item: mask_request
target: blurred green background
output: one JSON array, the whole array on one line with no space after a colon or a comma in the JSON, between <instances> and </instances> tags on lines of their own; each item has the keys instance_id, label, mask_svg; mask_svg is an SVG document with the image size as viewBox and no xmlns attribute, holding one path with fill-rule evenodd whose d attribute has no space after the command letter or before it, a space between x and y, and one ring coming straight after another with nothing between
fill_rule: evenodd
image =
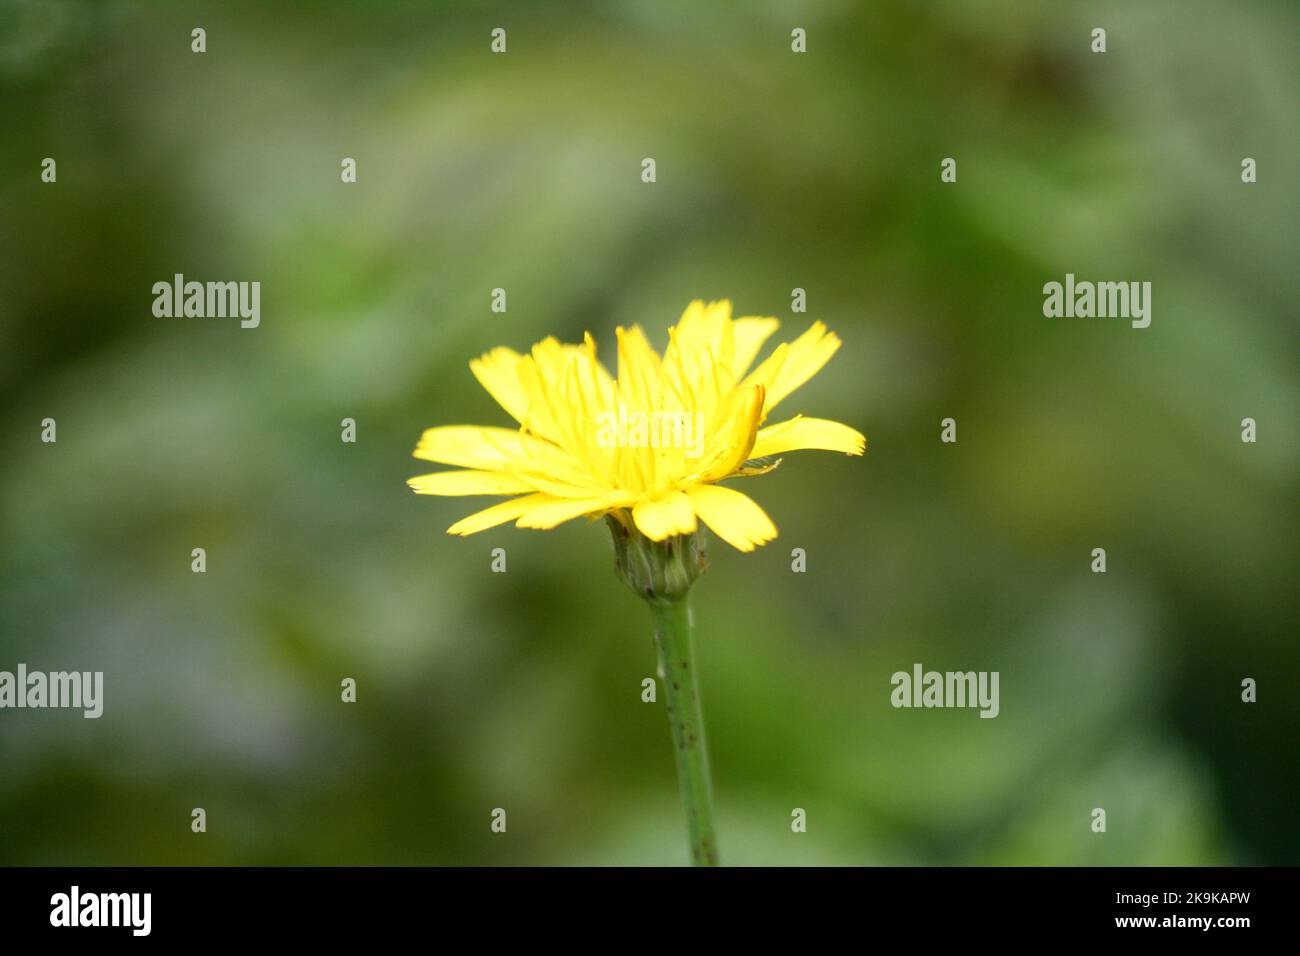
<instances>
[{"instance_id":1,"label":"blurred green background","mask_svg":"<svg viewBox=\"0 0 1300 956\"><path fill-rule=\"evenodd\" d=\"M837 357L787 408L854 424L870 437L865 459L806 452L745 487L773 516L781 537L750 556L718 543L694 602L723 861L738 864L1300 864L1297 543L1296 5L1292 4L992 2L175 4L0 0L0 437L3 441L0 668L104 670L106 713L0 711L0 862L11 864L678 864L687 857L663 707L640 702L640 681L654 670L649 613L615 578L606 528L578 521L546 533L504 527L463 540L442 531L486 500L415 498L403 479L430 469L409 456L423 427L510 422L469 374L466 361L489 348L594 333L610 365L614 326L642 322L658 346L690 298L732 298L739 313L780 316L783 340L822 318L845 340ZM891 708L889 675L912 666L1001 672L1001 716ZM1041 288L1064 277L1153 282L1153 324L1043 318ZM260 280L262 323L153 318L151 285L178 272L199 280ZM489 54L489 31L507 28L508 54ZM1109 573L1089 572L1091 548L1107 548ZM1108 29L1108 53L1088 51L1093 26ZM790 314L792 288L807 289L808 315ZM508 833L489 833L492 808L508 809ZM940 184L939 162L958 159L958 183ZM790 53L791 28L807 29L808 54ZM190 573L191 548L207 548L208 573ZM958 444L938 442L945 416L958 420ZM357 158L358 183L340 183L342 157ZM207 809L208 833L190 833L191 808ZM488 310L494 287L508 290L508 314ZM1245 676L1259 681L1259 703L1239 701ZM1258 160L1259 183L1240 182L1244 156ZM1107 809L1108 833L1090 832L1091 808ZM44 417L58 420L58 444L40 443ZM807 549L808 573L791 573L791 548ZM1239 441L1245 416L1258 420L1258 444ZM358 703L340 702L340 680L357 679ZM45 156L57 158L57 184L39 182ZM343 417L358 421L356 445L339 441ZM508 550L508 573L490 573L494 547ZM808 811L807 834L790 832L793 807ZM207 29L207 54L189 51L195 26ZM658 182L639 181L645 156L657 159Z\"/></svg>"}]
</instances>

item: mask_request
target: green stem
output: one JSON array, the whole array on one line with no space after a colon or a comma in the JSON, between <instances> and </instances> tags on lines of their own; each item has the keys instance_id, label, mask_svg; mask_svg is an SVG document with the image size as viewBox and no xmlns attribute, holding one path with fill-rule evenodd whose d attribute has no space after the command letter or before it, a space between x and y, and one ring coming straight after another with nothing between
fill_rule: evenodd
<instances>
[{"instance_id":1,"label":"green stem","mask_svg":"<svg viewBox=\"0 0 1300 956\"><path fill-rule=\"evenodd\" d=\"M713 828L711 781L701 708L693 658L691 612L685 592L673 598L650 602L655 619L659 668L674 745L680 793L687 819L692 861L695 866L718 866L717 845Z\"/></svg>"}]
</instances>

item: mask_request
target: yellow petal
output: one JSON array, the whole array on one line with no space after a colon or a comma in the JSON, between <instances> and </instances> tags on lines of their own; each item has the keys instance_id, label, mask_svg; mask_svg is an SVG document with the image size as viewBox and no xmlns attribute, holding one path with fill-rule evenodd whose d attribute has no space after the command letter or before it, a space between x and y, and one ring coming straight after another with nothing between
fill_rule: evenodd
<instances>
[{"instance_id":1,"label":"yellow petal","mask_svg":"<svg viewBox=\"0 0 1300 956\"><path fill-rule=\"evenodd\" d=\"M716 348L720 344L725 326L731 319L732 304L728 299L706 303L700 300L694 300L684 311L676 326L678 336L684 344L688 344L694 348Z\"/></svg>"},{"instance_id":2,"label":"yellow petal","mask_svg":"<svg viewBox=\"0 0 1300 956\"><path fill-rule=\"evenodd\" d=\"M787 396L817 373L840 347L841 342L837 335L827 331L822 322L815 322L807 331L790 345L790 350L767 397L765 413L772 409Z\"/></svg>"},{"instance_id":3,"label":"yellow petal","mask_svg":"<svg viewBox=\"0 0 1300 956\"><path fill-rule=\"evenodd\" d=\"M731 303L727 300L708 303L695 301L688 307L675 327L670 330L670 343L663 362L664 373L674 393L687 409L703 412L710 422L719 401L733 386L735 377L731 374L734 349L731 318Z\"/></svg>"},{"instance_id":4,"label":"yellow petal","mask_svg":"<svg viewBox=\"0 0 1300 956\"><path fill-rule=\"evenodd\" d=\"M628 330L621 328L616 329L618 348L618 383L621 401L634 410L651 410L658 407L659 397L659 379L661 360L649 343L642 329L637 325Z\"/></svg>"},{"instance_id":5,"label":"yellow petal","mask_svg":"<svg viewBox=\"0 0 1300 956\"><path fill-rule=\"evenodd\" d=\"M568 499L552 498L532 506L517 522L517 526L522 528L545 529L552 528L564 522L586 514L597 514L628 503L630 499L626 496L607 495L582 499Z\"/></svg>"},{"instance_id":6,"label":"yellow petal","mask_svg":"<svg viewBox=\"0 0 1300 956\"><path fill-rule=\"evenodd\" d=\"M553 338L535 345L531 354L523 357L517 366L517 375L525 407L525 412L521 421L529 431L564 448L572 450L572 435L564 435L561 426L567 424L568 418L563 406L564 401L560 391L560 377L554 355L548 355L540 364L536 357Z\"/></svg>"},{"instance_id":7,"label":"yellow petal","mask_svg":"<svg viewBox=\"0 0 1300 956\"><path fill-rule=\"evenodd\" d=\"M756 385L763 385L765 389L770 389L775 382L777 377L787 358L790 347L790 343L781 343L759 366L749 373L741 382L739 387L748 387Z\"/></svg>"},{"instance_id":8,"label":"yellow petal","mask_svg":"<svg viewBox=\"0 0 1300 956\"><path fill-rule=\"evenodd\" d=\"M754 386L734 393L726 425L715 434L703 456L704 464L694 479L703 482L718 480L734 473L750 457L764 405L764 390L762 386Z\"/></svg>"},{"instance_id":9,"label":"yellow petal","mask_svg":"<svg viewBox=\"0 0 1300 956\"><path fill-rule=\"evenodd\" d=\"M732 366L735 379L739 380L746 374L764 343L779 326L779 322L776 318L744 317L735 320L733 324L734 350Z\"/></svg>"},{"instance_id":10,"label":"yellow petal","mask_svg":"<svg viewBox=\"0 0 1300 956\"><path fill-rule=\"evenodd\" d=\"M465 426L442 426L425 430L413 454L416 458L460 467L496 470L517 465L524 457L523 440L518 430L493 427Z\"/></svg>"},{"instance_id":11,"label":"yellow petal","mask_svg":"<svg viewBox=\"0 0 1300 956\"><path fill-rule=\"evenodd\" d=\"M824 324L817 320L800 338L778 350L741 384L764 384L767 388L765 414L771 411L781 401L820 370L840 346L840 339L833 333L828 332Z\"/></svg>"},{"instance_id":12,"label":"yellow petal","mask_svg":"<svg viewBox=\"0 0 1300 956\"><path fill-rule=\"evenodd\" d=\"M757 435L750 457L759 458L802 449L814 449L844 452L849 455L862 455L865 449L866 438L858 431L846 425L829 420L800 417L762 428Z\"/></svg>"},{"instance_id":13,"label":"yellow petal","mask_svg":"<svg viewBox=\"0 0 1300 956\"><path fill-rule=\"evenodd\" d=\"M589 357L585 370L584 381L589 381L593 396L593 404L602 408L611 406L615 402L617 395L617 383L596 356L596 345L590 333L584 333L584 345Z\"/></svg>"},{"instance_id":14,"label":"yellow petal","mask_svg":"<svg viewBox=\"0 0 1300 956\"><path fill-rule=\"evenodd\" d=\"M567 497L591 496L594 476L569 454L554 444L519 430L472 426L442 426L424 431L413 457L440 463L489 471L510 471L525 480L531 489Z\"/></svg>"},{"instance_id":15,"label":"yellow petal","mask_svg":"<svg viewBox=\"0 0 1300 956\"><path fill-rule=\"evenodd\" d=\"M524 423L528 407L527 398L519 381L518 366L523 357L509 348L499 347L470 362L471 370L480 383L499 404L517 421Z\"/></svg>"},{"instance_id":16,"label":"yellow petal","mask_svg":"<svg viewBox=\"0 0 1300 956\"><path fill-rule=\"evenodd\" d=\"M690 499L682 491L674 491L656 500L644 499L636 504L633 510L633 517L637 526L644 535L652 540L660 541L671 536L690 533L697 528L696 518Z\"/></svg>"},{"instance_id":17,"label":"yellow petal","mask_svg":"<svg viewBox=\"0 0 1300 956\"><path fill-rule=\"evenodd\" d=\"M551 499L547 495L533 494L510 499L468 516L457 522L447 529L447 533L457 535L470 535L518 518L537 504Z\"/></svg>"},{"instance_id":18,"label":"yellow petal","mask_svg":"<svg viewBox=\"0 0 1300 956\"><path fill-rule=\"evenodd\" d=\"M697 515L721 538L741 551L750 551L776 537L777 531L770 519L754 501L742 493L716 485L698 485L688 488L686 492Z\"/></svg>"},{"instance_id":19,"label":"yellow petal","mask_svg":"<svg viewBox=\"0 0 1300 956\"><path fill-rule=\"evenodd\" d=\"M500 472L464 470L455 470L423 475L411 478L407 483L418 494L453 496L478 495L509 495L536 490L529 483L517 476Z\"/></svg>"}]
</instances>

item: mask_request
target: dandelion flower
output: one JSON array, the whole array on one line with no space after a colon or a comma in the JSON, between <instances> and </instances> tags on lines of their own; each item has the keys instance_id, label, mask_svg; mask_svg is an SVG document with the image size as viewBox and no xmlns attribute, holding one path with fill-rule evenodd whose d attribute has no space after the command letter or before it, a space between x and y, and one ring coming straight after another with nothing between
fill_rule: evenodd
<instances>
[{"instance_id":1,"label":"dandelion flower","mask_svg":"<svg viewBox=\"0 0 1300 956\"><path fill-rule=\"evenodd\" d=\"M425 430L413 455L455 468L415 477L407 483L418 494L504 496L505 500L454 523L447 532L465 536L512 521L522 528L548 529L580 516L605 517L613 537L616 570L625 583L649 604L655 621L660 680L673 737L681 799L686 813L692 862L715 866L719 858L713 830L711 787L698 684L694 673L689 589L707 567L701 523L735 548L747 552L773 539L778 531L763 509L744 493L719 482L763 474L777 467L786 452L813 448L861 456L867 441L857 430L835 421L797 416L768 425L772 410L828 363L841 341L818 321L794 341L781 344L754 368L756 357L780 323L773 318L731 316L731 303L694 301L669 331L669 344L661 358L639 327L617 330L617 378L599 363L590 333L579 346L547 338L523 355L502 346L469 363L475 377L518 424L517 428L458 425Z\"/></svg>"},{"instance_id":2,"label":"dandelion flower","mask_svg":"<svg viewBox=\"0 0 1300 956\"><path fill-rule=\"evenodd\" d=\"M841 342L818 321L797 339L781 345L751 371L759 350L780 324L775 318L731 317L731 303L695 301L669 331L670 343L661 359L640 328L618 329L617 379L597 359L595 342L588 333L580 346L546 338L525 355L501 346L469 363L478 381L518 423L518 428L455 425L430 428L421 437L414 457L461 469L417 476L407 483L418 494L510 496L506 500L454 523L447 532L466 536L513 520L521 528L549 529L576 517L612 514L653 542L695 532L698 520L735 548L746 552L773 539L778 531L766 513L744 492L718 484L727 479L764 473L780 462L767 460L795 450L818 449L861 455L865 449L865 436L845 424L800 415L770 425L765 422L779 404L823 367Z\"/></svg>"}]
</instances>

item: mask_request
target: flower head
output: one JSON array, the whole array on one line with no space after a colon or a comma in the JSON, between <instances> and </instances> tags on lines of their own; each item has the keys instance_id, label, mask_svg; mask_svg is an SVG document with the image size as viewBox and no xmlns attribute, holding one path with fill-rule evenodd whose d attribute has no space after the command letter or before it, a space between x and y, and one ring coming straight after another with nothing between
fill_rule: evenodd
<instances>
[{"instance_id":1,"label":"flower head","mask_svg":"<svg viewBox=\"0 0 1300 956\"><path fill-rule=\"evenodd\" d=\"M424 431L414 457L459 468L411 478L407 484L419 494L509 496L507 500L455 522L447 532L465 536L513 520L522 528L550 528L575 517L612 515L654 542L695 532L699 520L732 546L746 552L776 537L776 527L751 497L718 483L729 478L766 473L780 463L772 457L798 449L822 449L860 456L866 447L862 433L834 421L798 416L765 426L770 411L824 366L841 342L818 321L796 340L782 344L751 371L760 349L779 324L775 318L731 317L731 302L692 302L683 313L661 359L638 326L618 330L617 379L599 363L590 333L579 346L547 338L522 355L502 346L469 363L475 377L520 427L442 426Z\"/></svg>"}]
</instances>

